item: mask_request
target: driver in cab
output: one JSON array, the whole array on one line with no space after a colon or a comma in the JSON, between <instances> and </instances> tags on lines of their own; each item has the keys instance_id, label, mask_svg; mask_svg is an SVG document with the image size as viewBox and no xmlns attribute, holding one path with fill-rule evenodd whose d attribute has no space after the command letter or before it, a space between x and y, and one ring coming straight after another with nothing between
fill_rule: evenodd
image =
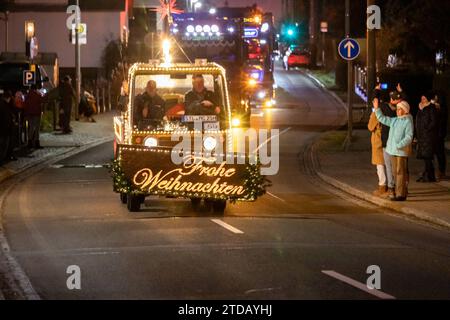
<instances>
[{"instance_id":1,"label":"driver in cab","mask_svg":"<svg viewBox=\"0 0 450 320\"><path fill-rule=\"evenodd\" d=\"M151 80L147 82L146 90L143 94L136 96L136 106L134 113L135 124L136 123L138 124L146 120L162 121L165 114L165 102L161 96L157 92L157 84L155 80Z\"/></svg>"},{"instance_id":2,"label":"driver in cab","mask_svg":"<svg viewBox=\"0 0 450 320\"><path fill-rule=\"evenodd\" d=\"M206 89L203 75L199 74L193 76L192 81L193 85L193 89L185 95L186 115L219 115L221 112L216 94L211 91Z\"/></svg>"}]
</instances>

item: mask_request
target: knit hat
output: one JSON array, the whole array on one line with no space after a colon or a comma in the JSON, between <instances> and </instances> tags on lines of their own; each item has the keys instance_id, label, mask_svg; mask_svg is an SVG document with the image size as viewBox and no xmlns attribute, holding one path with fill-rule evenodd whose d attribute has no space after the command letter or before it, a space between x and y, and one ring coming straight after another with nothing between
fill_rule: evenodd
<instances>
[{"instance_id":1,"label":"knit hat","mask_svg":"<svg viewBox=\"0 0 450 320\"><path fill-rule=\"evenodd\" d=\"M410 112L410 105L405 101L401 101L398 105L397 103L397 108L401 108L402 109L407 113L409 114Z\"/></svg>"}]
</instances>

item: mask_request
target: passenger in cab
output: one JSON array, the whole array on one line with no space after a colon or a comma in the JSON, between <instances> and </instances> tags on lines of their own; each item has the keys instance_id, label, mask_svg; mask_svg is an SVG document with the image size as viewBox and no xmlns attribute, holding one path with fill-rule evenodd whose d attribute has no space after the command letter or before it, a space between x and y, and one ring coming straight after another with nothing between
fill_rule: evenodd
<instances>
[{"instance_id":1,"label":"passenger in cab","mask_svg":"<svg viewBox=\"0 0 450 320\"><path fill-rule=\"evenodd\" d=\"M186 115L217 115L221 113L221 109L219 106L218 99L215 93L211 91L206 89L204 79L202 75L198 74L193 76L192 81L193 85L193 89L186 94L185 99L186 111Z\"/></svg>"},{"instance_id":2,"label":"passenger in cab","mask_svg":"<svg viewBox=\"0 0 450 320\"><path fill-rule=\"evenodd\" d=\"M153 79L147 82L146 90L143 94L136 96L136 107L134 113L135 124L138 124L144 120L162 121L165 114L165 102L162 97L158 95L157 90L157 84Z\"/></svg>"}]
</instances>

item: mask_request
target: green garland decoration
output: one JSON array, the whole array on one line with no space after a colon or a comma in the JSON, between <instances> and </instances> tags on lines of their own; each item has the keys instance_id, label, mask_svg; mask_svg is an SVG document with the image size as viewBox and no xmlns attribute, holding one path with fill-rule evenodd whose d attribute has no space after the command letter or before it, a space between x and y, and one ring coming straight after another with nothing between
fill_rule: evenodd
<instances>
[{"instance_id":1,"label":"green garland decoration","mask_svg":"<svg viewBox=\"0 0 450 320\"><path fill-rule=\"evenodd\" d=\"M248 192L244 198L240 197L235 197L231 198L225 195L216 195L196 193L193 194L188 192L167 191L161 192L157 191L150 193L153 195L170 196L184 198L191 198L189 197L216 200L228 200L233 204L239 201L254 201L265 194L267 188L272 186L271 181L265 176L261 175L260 171L261 169L261 165L258 161L258 164L251 164L247 165L244 178L244 186ZM114 192L119 193L139 195L146 195L148 194L133 188L131 183L126 177L121 167L119 159L115 159L111 167L111 175L113 179L113 188Z\"/></svg>"}]
</instances>

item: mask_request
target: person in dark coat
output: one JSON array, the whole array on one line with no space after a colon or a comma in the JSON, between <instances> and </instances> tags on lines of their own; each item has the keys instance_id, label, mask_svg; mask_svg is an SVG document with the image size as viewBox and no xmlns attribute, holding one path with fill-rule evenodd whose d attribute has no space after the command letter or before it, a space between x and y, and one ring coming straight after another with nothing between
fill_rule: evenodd
<instances>
[{"instance_id":1,"label":"person in dark coat","mask_svg":"<svg viewBox=\"0 0 450 320\"><path fill-rule=\"evenodd\" d=\"M205 87L205 83L203 75L197 74L199 75L194 75L192 79L193 89L186 94L185 97L186 115L216 115L220 114L221 110L219 106L218 99L215 93L209 90Z\"/></svg>"},{"instance_id":2,"label":"person in dark coat","mask_svg":"<svg viewBox=\"0 0 450 320\"><path fill-rule=\"evenodd\" d=\"M44 98L37 89L36 86L32 86L25 100L24 105L24 109L25 117L28 123L28 148L42 149L40 142L40 133L41 115L43 111Z\"/></svg>"},{"instance_id":3,"label":"person in dark coat","mask_svg":"<svg viewBox=\"0 0 450 320\"><path fill-rule=\"evenodd\" d=\"M417 182L436 182L435 171L433 160L436 150L439 127L436 106L430 101L434 98L432 94L426 94L422 96L418 112L416 118L417 150L417 158L424 160L425 166L424 172Z\"/></svg>"},{"instance_id":4,"label":"person in dark coat","mask_svg":"<svg viewBox=\"0 0 450 320\"><path fill-rule=\"evenodd\" d=\"M435 95L433 103L435 106L437 111L438 121L439 125L437 142L436 149L436 156L438 161L439 171L439 177L438 175L439 180L445 179L446 175L447 160L446 155L445 142L447 134L448 126L448 111L446 103L442 95L442 99L439 95Z\"/></svg>"},{"instance_id":5,"label":"person in dark coat","mask_svg":"<svg viewBox=\"0 0 450 320\"><path fill-rule=\"evenodd\" d=\"M136 126L140 126L140 124L143 120L147 120L162 121L165 114L165 102L163 98L158 94L157 89L157 84L155 80L151 80L147 82L146 90L144 93L136 97L136 101L134 111L134 122Z\"/></svg>"},{"instance_id":6,"label":"person in dark coat","mask_svg":"<svg viewBox=\"0 0 450 320\"><path fill-rule=\"evenodd\" d=\"M14 155L14 124L13 97L11 91L7 91L0 97L0 163L4 161L13 161L18 159Z\"/></svg>"},{"instance_id":7,"label":"person in dark coat","mask_svg":"<svg viewBox=\"0 0 450 320\"><path fill-rule=\"evenodd\" d=\"M60 123L63 134L68 134L72 132L70 124L72 109L73 104L76 98L76 94L72 86L72 82L70 77L66 76L60 85L59 91L61 104L60 107Z\"/></svg>"}]
</instances>

